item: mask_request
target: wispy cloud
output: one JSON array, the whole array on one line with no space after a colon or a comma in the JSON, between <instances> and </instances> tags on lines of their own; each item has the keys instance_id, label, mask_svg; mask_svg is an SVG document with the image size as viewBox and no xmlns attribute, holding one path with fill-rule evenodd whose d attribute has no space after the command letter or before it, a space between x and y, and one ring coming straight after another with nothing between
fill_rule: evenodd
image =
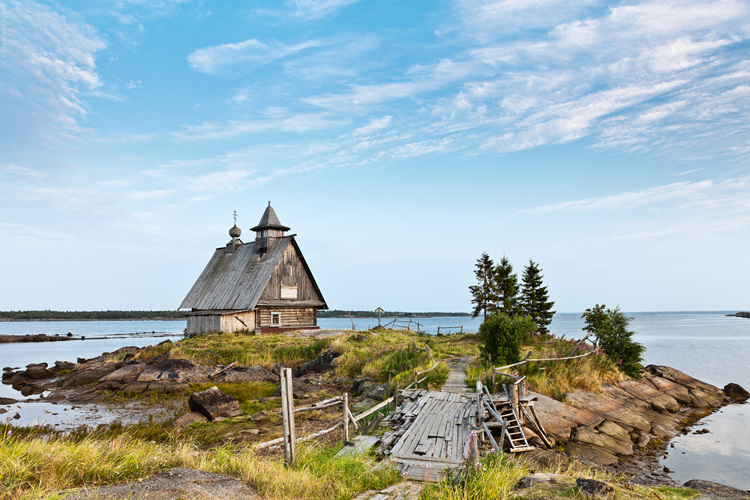
<instances>
[{"instance_id":1,"label":"wispy cloud","mask_svg":"<svg viewBox=\"0 0 750 500\"><path fill-rule=\"evenodd\" d=\"M609 211L619 209L630 209L667 203L678 208L694 207L732 209L738 209L745 210L750 209L750 176L744 176L717 182L710 180L694 182L680 182L611 196L564 202L551 205L546 205L531 209L518 212L514 215L526 214L533 215L540 215L559 212Z\"/></svg>"},{"instance_id":2,"label":"wispy cloud","mask_svg":"<svg viewBox=\"0 0 750 500\"><path fill-rule=\"evenodd\" d=\"M434 115L442 117L445 128L477 129L482 134L492 134L481 143L486 150L512 151L593 136L596 147L628 150L651 149L680 153L703 148L746 154L733 149L740 137L750 138L750 125L743 123L739 116L750 111L750 100L743 89L749 84L748 64L739 48L749 37L750 9L742 2L727 0L685 2L650 0L605 9L595 4L574 4L552 0L527 2L488 1L455 3L464 23L464 33L480 41L471 53L491 74L469 83L451 99L445 97L434 109Z\"/></svg>"},{"instance_id":3,"label":"wispy cloud","mask_svg":"<svg viewBox=\"0 0 750 500\"><path fill-rule=\"evenodd\" d=\"M21 155L28 160L30 150L37 154L51 143L59 144L64 139L69 140L82 131L78 121L87 114L87 105L82 96L100 87L102 83L96 69L95 58L97 52L105 48L106 44L94 27L76 18L61 14L50 7L31 1L9 1L3 9L7 33L4 57L0 59L0 99L3 103L3 118L0 122L0 128L5 154Z\"/></svg>"},{"instance_id":4,"label":"wispy cloud","mask_svg":"<svg viewBox=\"0 0 750 500\"><path fill-rule=\"evenodd\" d=\"M264 119L241 121L231 121L227 123L203 123L199 125L190 125L185 127L186 130L174 134L179 139L195 139L218 140L245 134L264 133L270 131L276 131L294 133L300 133L329 128L340 124L343 122L328 119L322 114L300 114L270 120Z\"/></svg>"},{"instance_id":5,"label":"wispy cloud","mask_svg":"<svg viewBox=\"0 0 750 500\"><path fill-rule=\"evenodd\" d=\"M11 165L4 167L7 171L20 176L33 178L37 179L41 179L45 178L49 175L45 172L15 165Z\"/></svg>"},{"instance_id":6,"label":"wispy cloud","mask_svg":"<svg viewBox=\"0 0 750 500\"><path fill-rule=\"evenodd\" d=\"M381 118L372 119L368 125L355 129L353 133L355 135L366 135L387 128L391 122L392 116L388 115Z\"/></svg>"},{"instance_id":7,"label":"wispy cloud","mask_svg":"<svg viewBox=\"0 0 750 500\"><path fill-rule=\"evenodd\" d=\"M338 9L357 2L360 0L294 0L287 2L287 5L293 6L295 10L294 14L299 17L306 19L316 19L325 16Z\"/></svg>"},{"instance_id":8,"label":"wispy cloud","mask_svg":"<svg viewBox=\"0 0 750 500\"><path fill-rule=\"evenodd\" d=\"M316 40L311 40L295 45L285 45L277 42L271 45L266 44L255 39L250 39L236 43L230 43L198 49L192 52L188 57L188 62L193 69L205 73L215 73L226 67L245 63L266 64L278 59L284 58L304 50L324 45L324 41Z\"/></svg>"}]
</instances>

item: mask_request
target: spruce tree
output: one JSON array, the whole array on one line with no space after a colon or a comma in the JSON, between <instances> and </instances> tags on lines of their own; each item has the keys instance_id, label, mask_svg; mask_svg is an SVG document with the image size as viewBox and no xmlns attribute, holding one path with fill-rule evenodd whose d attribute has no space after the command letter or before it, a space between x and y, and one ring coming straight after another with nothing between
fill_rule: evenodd
<instances>
[{"instance_id":1,"label":"spruce tree","mask_svg":"<svg viewBox=\"0 0 750 500\"><path fill-rule=\"evenodd\" d=\"M477 260L475 274L478 284L474 286L469 286L472 296L472 303L474 307L472 314L473 319L482 314L485 322L488 316L495 312L495 305L498 300L494 269L494 263L487 253L483 253L481 257Z\"/></svg>"},{"instance_id":2,"label":"spruce tree","mask_svg":"<svg viewBox=\"0 0 750 500\"><path fill-rule=\"evenodd\" d=\"M518 299L518 276L513 271L513 267L505 255L502 259L495 269L495 278L497 286L498 303L497 301L496 309L504 313L510 318L512 318L521 312Z\"/></svg>"},{"instance_id":3,"label":"spruce tree","mask_svg":"<svg viewBox=\"0 0 750 500\"><path fill-rule=\"evenodd\" d=\"M619 364L622 371L627 375L634 378L641 378L643 374L643 355L646 349L643 345L633 340L634 332L629 330L632 317L625 316L617 306L614 310L598 304L593 308L588 309L581 315L587 325L582 329L587 331L595 336L597 344L607 355L613 361Z\"/></svg>"},{"instance_id":4,"label":"spruce tree","mask_svg":"<svg viewBox=\"0 0 750 500\"><path fill-rule=\"evenodd\" d=\"M521 293L521 306L523 313L529 316L534 320L538 327L538 332L546 334L549 333L548 327L555 312L550 309L554 306L554 302L549 301L548 290L546 286L542 286L542 282L543 276L537 263L530 259L529 265L525 267L522 279L523 283Z\"/></svg>"}]
</instances>

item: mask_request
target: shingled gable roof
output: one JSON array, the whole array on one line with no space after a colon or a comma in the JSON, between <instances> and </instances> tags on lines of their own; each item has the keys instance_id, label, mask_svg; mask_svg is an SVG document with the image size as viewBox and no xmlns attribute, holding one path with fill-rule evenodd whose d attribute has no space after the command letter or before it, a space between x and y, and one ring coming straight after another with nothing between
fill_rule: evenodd
<instances>
[{"instance_id":1,"label":"shingled gable roof","mask_svg":"<svg viewBox=\"0 0 750 500\"><path fill-rule=\"evenodd\" d=\"M240 245L233 254L227 254L225 248L218 248L202 273L181 304L179 309L218 310L251 310L255 308L273 272L283 255L285 250L290 243L294 246L306 271L310 278L312 284L322 301L322 307L327 309L327 305L294 238L294 235L276 238L269 252L262 255L255 254L255 242ZM321 307L320 303L314 306Z\"/></svg>"}]
</instances>

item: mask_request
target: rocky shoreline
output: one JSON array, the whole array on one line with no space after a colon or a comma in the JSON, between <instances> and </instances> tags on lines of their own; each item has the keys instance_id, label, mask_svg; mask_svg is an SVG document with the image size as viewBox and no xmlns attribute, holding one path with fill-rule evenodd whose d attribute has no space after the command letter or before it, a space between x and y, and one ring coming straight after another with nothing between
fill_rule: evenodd
<instances>
[{"instance_id":1,"label":"rocky shoreline","mask_svg":"<svg viewBox=\"0 0 750 500\"><path fill-rule=\"evenodd\" d=\"M578 390L568 393L562 402L536 393L535 408L552 443L550 450L532 428L523 428L529 440L538 449L525 455L544 465L564 465L574 460L618 474L628 474L636 484L677 486L658 461L668 449L670 439L687 430L699 419L728 404L747 400L750 394L737 384L730 384L720 389L670 367L650 365L646 369L648 375L639 381L625 380L616 385L603 384L599 393ZM144 360L138 358L138 347L126 347L91 359L78 358L77 363L57 362L51 367L45 363L28 365L25 369L7 367L3 369L2 382L11 386L25 396L44 393L43 400L81 405L101 402L107 394L118 391L134 394L187 392L190 383L236 383L256 381L279 382L278 370L257 366L208 367L185 359L175 359L163 354ZM301 397L321 390L321 374L332 371L335 365L333 353L325 353L295 370L294 397ZM362 403L372 404L388 395L388 389L362 380L334 379L327 377L336 389L362 395ZM16 401L0 401L0 405Z\"/></svg>"},{"instance_id":2,"label":"rocky shoreline","mask_svg":"<svg viewBox=\"0 0 750 500\"><path fill-rule=\"evenodd\" d=\"M542 442L537 436L529 440L539 448L528 455L545 465L566 464L572 459L618 474L625 474L632 478L632 482L646 486L674 486L679 485L659 462L669 446L669 440L681 433L686 434L694 423L725 405L746 401L750 394L737 384L729 384L722 390L670 367L650 365L646 367L647 376L639 381L626 380L617 385L603 384L601 394L577 390L569 393L563 403L537 394L536 409L547 433L555 438L555 451L544 449ZM529 435L535 436L532 429L524 429Z\"/></svg>"},{"instance_id":3,"label":"rocky shoreline","mask_svg":"<svg viewBox=\"0 0 750 500\"><path fill-rule=\"evenodd\" d=\"M74 337L70 333L66 335L29 334L25 335L0 335L0 344L9 343L40 342L50 342L76 340L82 340L85 338L79 337Z\"/></svg>"}]
</instances>

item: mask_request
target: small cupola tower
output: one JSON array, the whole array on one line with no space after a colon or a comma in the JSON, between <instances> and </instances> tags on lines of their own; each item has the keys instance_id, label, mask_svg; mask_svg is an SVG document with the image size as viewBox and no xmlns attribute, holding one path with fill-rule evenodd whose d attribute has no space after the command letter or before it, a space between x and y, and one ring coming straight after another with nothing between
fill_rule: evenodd
<instances>
[{"instance_id":1,"label":"small cupola tower","mask_svg":"<svg viewBox=\"0 0 750 500\"><path fill-rule=\"evenodd\" d=\"M256 253L260 255L266 254L272 245L274 238L283 237L285 232L290 230L290 228L282 225L279 220L269 201L268 205L258 225L250 229L256 233L255 246Z\"/></svg>"}]
</instances>

